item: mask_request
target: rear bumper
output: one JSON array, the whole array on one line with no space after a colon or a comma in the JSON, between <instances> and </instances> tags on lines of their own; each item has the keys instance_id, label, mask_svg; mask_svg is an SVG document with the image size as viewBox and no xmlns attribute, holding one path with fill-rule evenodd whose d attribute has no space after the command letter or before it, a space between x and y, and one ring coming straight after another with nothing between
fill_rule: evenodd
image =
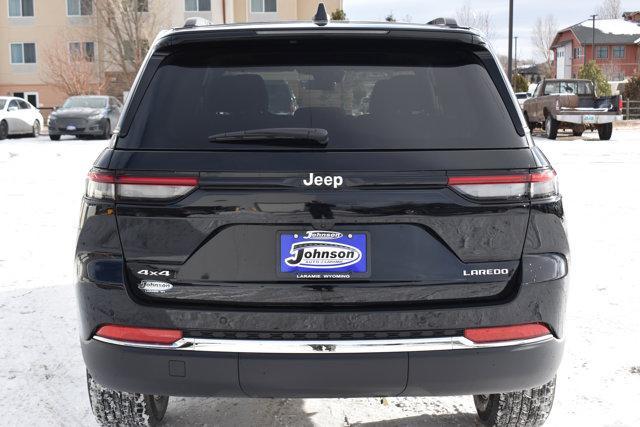
<instances>
[{"instance_id":1,"label":"rear bumper","mask_svg":"<svg viewBox=\"0 0 640 427\"><path fill-rule=\"evenodd\" d=\"M126 391L175 396L276 397L314 397L409 396L484 394L525 389L548 382L554 376L562 357L563 341L549 336L544 338L498 346L488 345L477 347L434 347L424 351L394 351L347 353L264 353L196 351L177 348L143 348L100 341L93 339L82 341L82 350L87 369L95 380L107 387Z\"/></svg>"},{"instance_id":2,"label":"rear bumper","mask_svg":"<svg viewBox=\"0 0 640 427\"><path fill-rule=\"evenodd\" d=\"M86 127L81 128L73 130L71 130L64 128L53 127L49 127L49 135L55 135L94 136L98 136L103 134L107 120L103 120L95 121L88 122Z\"/></svg>"},{"instance_id":3,"label":"rear bumper","mask_svg":"<svg viewBox=\"0 0 640 427\"><path fill-rule=\"evenodd\" d=\"M585 114L572 114L568 113L566 114L559 114L556 116L556 120L567 123L592 125L599 124L605 124L623 120L623 115L603 114L593 114L595 121L585 121Z\"/></svg>"}]
</instances>

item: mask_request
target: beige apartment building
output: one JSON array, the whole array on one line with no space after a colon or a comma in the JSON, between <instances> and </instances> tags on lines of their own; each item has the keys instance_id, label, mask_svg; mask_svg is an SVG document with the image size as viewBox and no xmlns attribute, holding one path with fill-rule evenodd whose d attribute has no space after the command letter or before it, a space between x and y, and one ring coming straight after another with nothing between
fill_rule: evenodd
<instances>
[{"instance_id":1,"label":"beige apartment building","mask_svg":"<svg viewBox=\"0 0 640 427\"><path fill-rule=\"evenodd\" d=\"M65 51L71 57L80 53L91 62L97 77L104 79L109 69L105 56L105 49L101 49L101 33L105 32L96 16L96 3L102 0L0 0L0 95L19 96L28 100L37 107L47 109L61 104L67 95L47 82L47 60L53 52ZM187 18L197 16L207 19L215 24L301 20L310 20L314 13L320 0L139 0L139 6L148 23L149 38L153 39L158 30L182 26ZM342 0L322 0L329 12L342 8Z\"/></svg>"}]
</instances>

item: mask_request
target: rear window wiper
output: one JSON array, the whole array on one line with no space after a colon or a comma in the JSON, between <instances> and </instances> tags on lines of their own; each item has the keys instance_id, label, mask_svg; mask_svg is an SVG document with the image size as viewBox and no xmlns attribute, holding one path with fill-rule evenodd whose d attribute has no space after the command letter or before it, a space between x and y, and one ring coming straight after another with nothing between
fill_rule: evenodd
<instances>
[{"instance_id":1,"label":"rear window wiper","mask_svg":"<svg viewBox=\"0 0 640 427\"><path fill-rule=\"evenodd\" d=\"M320 128L264 128L262 129L255 129L231 132L226 132L212 135L208 138L210 142L221 143L239 143L243 142L252 143L287 143L285 144L310 142L316 145L326 145L329 139L327 130Z\"/></svg>"}]
</instances>

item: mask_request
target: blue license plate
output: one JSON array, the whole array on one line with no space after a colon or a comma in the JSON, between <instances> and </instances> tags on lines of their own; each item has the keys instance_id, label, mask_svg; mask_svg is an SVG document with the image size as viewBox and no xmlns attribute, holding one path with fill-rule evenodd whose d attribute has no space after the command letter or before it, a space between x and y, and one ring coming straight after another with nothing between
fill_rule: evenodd
<instances>
[{"instance_id":1,"label":"blue license plate","mask_svg":"<svg viewBox=\"0 0 640 427\"><path fill-rule=\"evenodd\" d=\"M286 275L291 275L297 278L336 279L368 276L369 269L368 258L368 234L364 232L343 232L314 230L312 231L290 232L282 232L279 237L280 243L280 252L279 273Z\"/></svg>"}]
</instances>

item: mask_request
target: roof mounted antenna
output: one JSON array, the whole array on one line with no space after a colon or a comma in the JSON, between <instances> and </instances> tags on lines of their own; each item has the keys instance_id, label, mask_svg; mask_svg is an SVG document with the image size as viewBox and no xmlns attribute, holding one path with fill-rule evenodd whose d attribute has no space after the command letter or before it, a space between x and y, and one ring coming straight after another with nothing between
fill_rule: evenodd
<instances>
[{"instance_id":1,"label":"roof mounted antenna","mask_svg":"<svg viewBox=\"0 0 640 427\"><path fill-rule=\"evenodd\" d=\"M320 2L318 5L318 8L316 13L313 18L313 22L317 25L320 26L324 26L328 24L329 20L326 9L324 3Z\"/></svg>"},{"instance_id":2,"label":"roof mounted antenna","mask_svg":"<svg viewBox=\"0 0 640 427\"><path fill-rule=\"evenodd\" d=\"M443 17L439 17L428 22L427 25L432 25L445 26L451 28L459 28L456 19L452 18Z\"/></svg>"}]
</instances>

